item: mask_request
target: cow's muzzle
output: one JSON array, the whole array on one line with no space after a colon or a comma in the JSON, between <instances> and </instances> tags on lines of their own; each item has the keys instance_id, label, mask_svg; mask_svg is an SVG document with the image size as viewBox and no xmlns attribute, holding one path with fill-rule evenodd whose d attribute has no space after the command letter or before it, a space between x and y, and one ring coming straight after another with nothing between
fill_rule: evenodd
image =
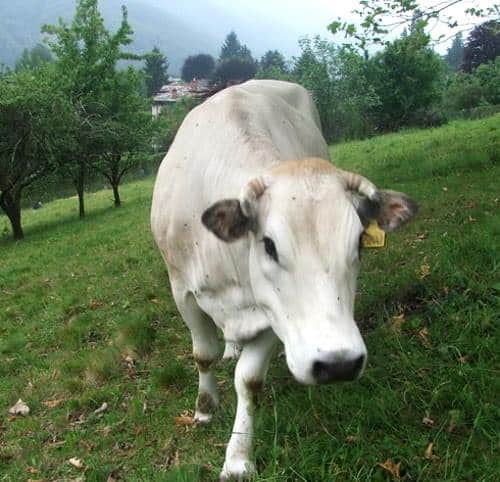
<instances>
[{"instance_id":1,"label":"cow's muzzle","mask_svg":"<svg viewBox=\"0 0 500 482\"><path fill-rule=\"evenodd\" d=\"M312 374L314 379L317 383L322 384L338 381L351 381L356 379L360 376L364 366L366 357L364 354L359 355L348 353L341 353L333 353L323 359L314 361L312 368Z\"/></svg>"}]
</instances>

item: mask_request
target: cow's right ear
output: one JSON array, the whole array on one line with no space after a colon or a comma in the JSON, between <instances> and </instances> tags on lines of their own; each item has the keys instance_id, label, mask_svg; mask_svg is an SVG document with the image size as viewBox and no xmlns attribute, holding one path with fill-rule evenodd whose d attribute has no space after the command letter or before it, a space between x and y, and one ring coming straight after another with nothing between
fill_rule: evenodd
<instances>
[{"instance_id":1,"label":"cow's right ear","mask_svg":"<svg viewBox=\"0 0 500 482\"><path fill-rule=\"evenodd\" d=\"M203 212L201 220L205 227L216 235L220 239L226 242L232 242L246 235L252 226L251 218L244 214L238 199L225 199L215 203Z\"/></svg>"}]
</instances>

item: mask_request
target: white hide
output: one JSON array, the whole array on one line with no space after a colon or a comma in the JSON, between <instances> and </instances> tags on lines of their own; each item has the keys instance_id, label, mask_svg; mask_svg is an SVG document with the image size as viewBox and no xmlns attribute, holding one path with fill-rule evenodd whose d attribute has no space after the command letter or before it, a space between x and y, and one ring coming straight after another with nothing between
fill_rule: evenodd
<instances>
[{"instance_id":1,"label":"white hide","mask_svg":"<svg viewBox=\"0 0 500 482\"><path fill-rule=\"evenodd\" d=\"M328 159L328 150L319 127L319 120L311 98L305 89L296 85L277 81L250 81L244 84L226 89L194 109L186 118L160 167L154 189L151 219L153 234L167 265L174 292L191 292L202 309L224 333L226 339L232 341L248 340L269 326L269 320L255 302L249 276L249 239L243 239L230 244L221 242L201 224L201 215L210 205L224 198L237 198L243 186L270 166L281 161L314 157Z\"/></svg>"},{"instance_id":2,"label":"white hide","mask_svg":"<svg viewBox=\"0 0 500 482\"><path fill-rule=\"evenodd\" d=\"M311 370L316 359L330 362L338 356L348 359L366 359L366 349L353 318L353 310L358 261L358 240L363 228L346 187L353 183L330 164L327 146L321 134L317 112L307 91L299 86L279 81L251 81L222 91L203 103L187 116L159 170L154 190L151 220L154 237L168 268L174 299L192 335L194 356L199 368L199 392L195 417L198 422L208 422L219 401L212 365L218 358L217 327L221 329L228 343L225 356L233 356L238 345L243 346L234 377L238 401L233 433L227 448L221 479L241 478L255 470L251 458L253 427L253 390L263 382L272 353L279 339L284 343L288 366L295 377L303 383L315 383ZM201 216L206 209L222 199L240 199L243 213L255 220L255 227L239 240L229 243L220 240L202 225ZM273 238L279 254L279 264L264 251L263 236ZM370 183L364 182L365 190L375 189Z\"/></svg>"}]
</instances>

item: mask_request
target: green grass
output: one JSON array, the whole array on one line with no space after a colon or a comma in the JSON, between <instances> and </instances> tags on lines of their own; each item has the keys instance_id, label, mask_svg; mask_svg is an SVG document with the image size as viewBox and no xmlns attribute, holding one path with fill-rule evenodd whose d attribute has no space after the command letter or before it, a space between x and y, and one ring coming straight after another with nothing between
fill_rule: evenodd
<instances>
[{"instance_id":1,"label":"green grass","mask_svg":"<svg viewBox=\"0 0 500 482\"><path fill-rule=\"evenodd\" d=\"M414 224L389 237L387 249L365 252L356 309L369 351L369 364L364 377L357 383L310 388L298 385L287 371L283 358L275 358L257 414L255 452L260 481L390 481L390 475L378 465L389 459L399 464L402 479L416 481L495 481L500 473L498 425L499 415L498 351L499 275L498 271L500 120L499 115L484 120L457 122L438 129L407 132L332 147L335 163L366 175L378 185L407 192L421 203L421 212ZM0 218L0 364L0 481L75 479L83 474L67 462L72 456L82 459L86 481L105 481L111 473L128 481L180 481L215 480L221 467L236 408L231 376L235 364L220 364L218 372L223 404L210 427L176 427L173 418L194 407L197 383L188 334L170 296L165 268L149 233L149 209L153 179L148 179L123 186L124 207L114 210L109 190L87 196L88 217L82 221L76 219L76 199L57 200L36 211L23 211L26 240L11 243L6 218ZM12 418L6 412L20 397L32 408L29 416ZM101 415L92 414L104 401L110 407ZM426 458L426 448L432 443L434 457ZM52 409L43 402L60 401Z\"/></svg>"}]
</instances>

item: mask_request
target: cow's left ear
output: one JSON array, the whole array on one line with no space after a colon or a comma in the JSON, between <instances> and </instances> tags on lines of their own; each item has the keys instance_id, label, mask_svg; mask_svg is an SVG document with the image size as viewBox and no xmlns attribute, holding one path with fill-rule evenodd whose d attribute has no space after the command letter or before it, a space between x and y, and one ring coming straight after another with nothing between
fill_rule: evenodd
<instances>
[{"instance_id":1,"label":"cow's left ear","mask_svg":"<svg viewBox=\"0 0 500 482\"><path fill-rule=\"evenodd\" d=\"M358 204L357 209L359 215L364 225L368 225L369 221L376 220L380 228L387 232L391 232L410 221L418 213L418 205L404 193L388 190L383 190L377 192L376 200L372 200L365 198Z\"/></svg>"},{"instance_id":2,"label":"cow's left ear","mask_svg":"<svg viewBox=\"0 0 500 482\"><path fill-rule=\"evenodd\" d=\"M211 231L220 239L226 242L232 242L247 234L251 226L251 219L243 213L238 199L226 199L217 202L203 212L201 221L207 229Z\"/></svg>"}]
</instances>

